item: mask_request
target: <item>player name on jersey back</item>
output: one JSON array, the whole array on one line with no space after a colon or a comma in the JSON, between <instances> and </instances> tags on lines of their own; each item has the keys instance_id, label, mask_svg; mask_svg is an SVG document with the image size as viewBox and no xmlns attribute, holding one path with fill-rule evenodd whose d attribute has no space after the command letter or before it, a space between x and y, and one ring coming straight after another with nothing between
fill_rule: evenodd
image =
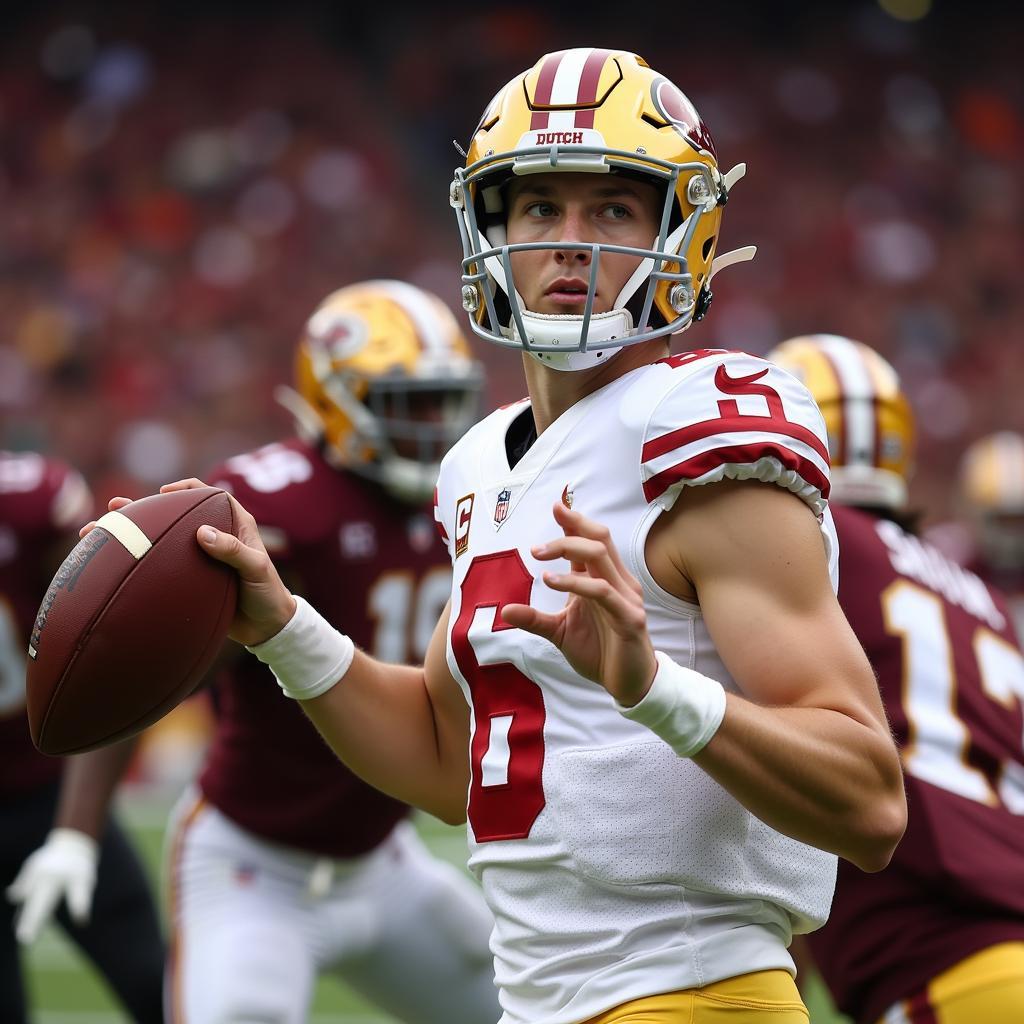
<instances>
[{"instance_id":1,"label":"player name on jersey back","mask_svg":"<svg viewBox=\"0 0 1024 1024\"><path fill-rule=\"evenodd\" d=\"M996 606L991 593L978 576L948 559L932 545L904 531L896 524L887 520L879 520L876 524L876 532L886 548L894 572L917 582L940 595L966 612L997 630L1001 630L1006 624L1006 618Z\"/></svg>"}]
</instances>

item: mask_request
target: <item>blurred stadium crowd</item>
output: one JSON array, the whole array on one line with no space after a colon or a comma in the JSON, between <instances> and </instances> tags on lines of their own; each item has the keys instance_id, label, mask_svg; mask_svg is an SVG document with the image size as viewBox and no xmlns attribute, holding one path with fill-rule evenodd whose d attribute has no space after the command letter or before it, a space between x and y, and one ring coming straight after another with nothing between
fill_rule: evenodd
<instances>
[{"instance_id":1,"label":"blurred stadium crowd","mask_svg":"<svg viewBox=\"0 0 1024 1024\"><path fill-rule=\"evenodd\" d=\"M10 24L0 52L0 444L58 454L80 467L99 495L144 493L279 434L285 420L270 394L289 370L293 343L307 315L327 292L348 282L378 276L406 278L458 303L458 241L446 198L452 168L479 115L478 101L543 52L567 45L616 45L634 49L686 89L712 130L724 167L745 160L749 170L725 216L722 249L755 242L758 260L728 277L708 318L684 337L685 346L741 348L760 353L793 334L828 330L861 339L886 355L901 373L921 425L916 498L935 519L950 513L950 468L971 439L999 428L1024 430L1024 73L1024 18L942 18L927 2L681 6L673 23L593 10L586 23L533 6L402 10L303 5L205 8L203 15L118 6L42 6ZM489 364L491 401L519 398L523 383L509 356L478 343L477 354Z\"/></svg>"}]
</instances>

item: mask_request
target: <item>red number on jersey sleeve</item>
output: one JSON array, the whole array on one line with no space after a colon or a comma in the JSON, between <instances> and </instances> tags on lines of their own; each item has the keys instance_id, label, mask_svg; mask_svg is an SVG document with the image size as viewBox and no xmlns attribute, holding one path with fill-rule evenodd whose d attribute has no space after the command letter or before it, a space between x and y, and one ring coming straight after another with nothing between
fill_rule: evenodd
<instances>
[{"instance_id":1,"label":"red number on jersey sleeve","mask_svg":"<svg viewBox=\"0 0 1024 1024\"><path fill-rule=\"evenodd\" d=\"M502 607L510 603L529 603L533 581L518 552L513 550L475 557L463 581L461 610L451 634L453 653L471 692L475 727L471 752L472 777L467 814L478 842L526 838L545 804L542 782L545 710L541 688L511 663L518 639L510 627L498 621ZM480 634L481 622L489 623L489 629Z\"/></svg>"}]
</instances>

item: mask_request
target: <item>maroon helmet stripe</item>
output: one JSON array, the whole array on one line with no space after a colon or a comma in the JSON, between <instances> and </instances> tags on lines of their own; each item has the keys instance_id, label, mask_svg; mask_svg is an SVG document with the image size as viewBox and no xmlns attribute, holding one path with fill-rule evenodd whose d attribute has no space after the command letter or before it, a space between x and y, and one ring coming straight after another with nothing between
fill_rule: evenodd
<instances>
[{"instance_id":1,"label":"maroon helmet stripe","mask_svg":"<svg viewBox=\"0 0 1024 1024\"><path fill-rule=\"evenodd\" d=\"M541 106L550 104L555 76L565 51L559 51L549 55L545 60L540 72L534 97L534 105ZM549 115L547 111L534 111L531 118L530 130L547 129Z\"/></svg>"},{"instance_id":2,"label":"maroon helmet stripe","mask_svg":"<svg viewBox=\"0 0 1024 1024\"><path fill-rule=\"evenodd\" d=\"M581 75L576 99L577 105L593 104L597 98L597 91L601 73L611 52L606 49L594 49L587 58ZM576 129L593 128L594 123L595 111L592 107L588 110L578 110L575 117L575 125Z\"/></svg>"}]
</instances>

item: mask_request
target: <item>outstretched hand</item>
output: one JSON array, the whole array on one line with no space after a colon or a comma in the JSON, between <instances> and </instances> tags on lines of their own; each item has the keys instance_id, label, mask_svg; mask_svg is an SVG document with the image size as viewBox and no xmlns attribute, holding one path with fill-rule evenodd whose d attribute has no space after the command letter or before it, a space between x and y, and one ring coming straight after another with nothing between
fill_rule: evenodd
<instances>
[{"instance_id":1,"label":"outstretched hand","mask_svg":"<svg viewBox=\"0 0 1024 1024\"><path fill-rule=\"evenodd\" d=\"M228 635L239 643L252 646L268 639L281 630L294 614L295 600L281 580L260 536L255 519L230 495L238 535L221 531L209 526L201 526L197 532L197 541L206 553L235 569L239 577L239 593L238 608ZM162 493L209 486L195 477L164 485L159 489ZM108 511L115 511L130 503L129 498L115 497L108 502ZM95 522L90 522L79 532L82 537L96 526Z\"/></svg>"},{"instance_id":2,"label":"outstretched hand","mask_svg":"<svg viewBox=\"0 0 1024 1024\"><path fill-rule=\"evenodd\" d=\"M625 567L607 528L558 503L553 508L555 520L564 536L532 548L533 557L542 561L568 559L571 569L567 575L544 571L542 579L549 588L570 595L564 607L555 614L544 613L529 605L505 604L501 616L506 623L543 637L556 645L576 672L603 685L620 704L633 706L646 694L658 668L647 628L641 585Z\"/></svg>"}]
</instances>

